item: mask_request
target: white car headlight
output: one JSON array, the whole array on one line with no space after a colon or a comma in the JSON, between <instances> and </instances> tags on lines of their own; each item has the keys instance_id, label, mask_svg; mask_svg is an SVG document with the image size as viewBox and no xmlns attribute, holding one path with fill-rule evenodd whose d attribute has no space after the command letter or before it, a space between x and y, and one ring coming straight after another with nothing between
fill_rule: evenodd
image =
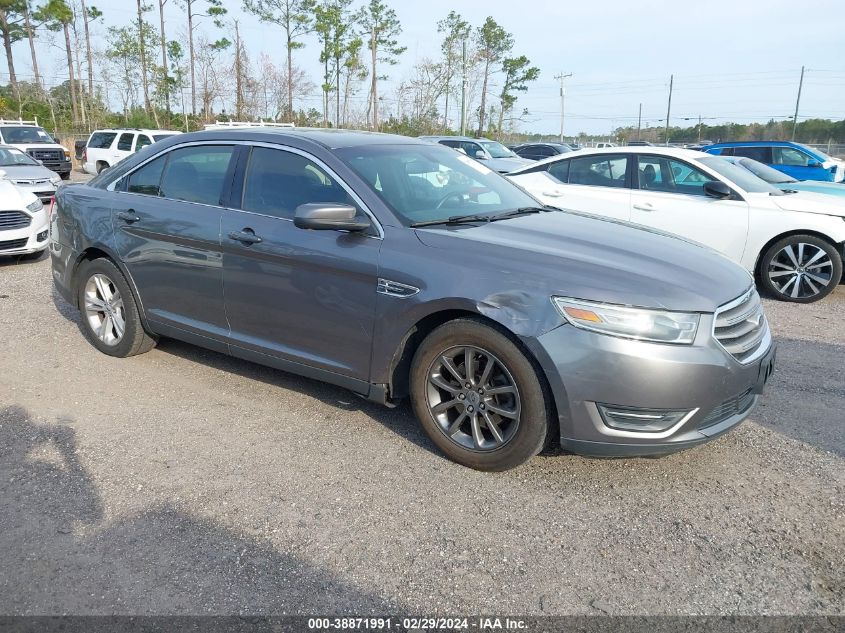
<instances>
[{"instance_id":1,"label":"white car headlight","mask_svg":"<svg viewBox=\"0 0 845 633\"><path fill-rule=\"evenodd\" d=\"M679 344L692 344L695 338L701 315L693 313L685 313L630 307L585 301L563 297L552 297L553 302L560 313L573 326L605 334L626 338L648 341Z\"/></svg>"},{"instance_id":2,"label":"white car headlight","mask_svg":"<svg viewBox=\"0 0 845 633\"><path fill-rule=\"evenodd\" d=\"M44 207L40 200L36 199L36 200L26 206L26 209L32 213L35 213L39 211Z\"/></svg>"}]
</instances>

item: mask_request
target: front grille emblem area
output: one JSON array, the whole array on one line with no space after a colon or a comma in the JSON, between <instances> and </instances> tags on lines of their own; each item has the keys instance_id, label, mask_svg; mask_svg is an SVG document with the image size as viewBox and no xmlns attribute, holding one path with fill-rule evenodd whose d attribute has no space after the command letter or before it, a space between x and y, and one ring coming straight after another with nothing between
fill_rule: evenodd
<instances>
[{"instance_id":1,"label":"front grille emblem area","mask_svg":"<svg viewBox=\"0 0 845 633\"><path fill-rule=\"evenodd\" d=\"M404 298L412 296L418 293L420 289L410 285L404 284L386 279L379 278L377 288L378 293L394 297Z\"/></svg>"}]
</instances>

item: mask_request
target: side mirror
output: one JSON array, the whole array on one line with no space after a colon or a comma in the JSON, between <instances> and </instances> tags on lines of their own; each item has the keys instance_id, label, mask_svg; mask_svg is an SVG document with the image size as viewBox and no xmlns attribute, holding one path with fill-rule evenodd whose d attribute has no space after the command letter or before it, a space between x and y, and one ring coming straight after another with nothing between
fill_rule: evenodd
<instances>
[{"instance_id":1,"label":"side mirror","mask_svg":"<svg viewBox=\"0 0 845 633\"><path fill-rule=\"evenodd\" d=\"M812 168L819 168L823 165L820 162L814 159L809 159L807 163L807 167Z\"/></svg>"},{"instance_id":2,"label":"side mirror","mask_svg":"<svg viewBox=\"0 0 845 633\"><path fill-rule=\"evenodd\" d=\"M365 216L359 216L356 208L350 205L335 203L306 203L297 207L295 212L294 225L299 228L317 230L331 230L362 231L368 229L371 225L370 219Z\"/></svg>"},{"instance_id":3,"label":"side mirror","mask_svg":"<svg viewBox=\"0 0 845 633\"><path fill-rule=\"evenodd\" d=\"M473 155L474 158L480 160L484 160L486 159L486 155L484 151L479 149L474 152Z\"/></svg>"},{"instance_id":4,"label":"side mirror","mask_svg":"<svg viewBox=\"0 0 845 633\"><path fill-rule=\"evenodd\" d=\"M719 199L729 198L732 194L730 187L721 181L709 181L704 183L703 189L706 195Z\"/></svg>"}]
</instances>

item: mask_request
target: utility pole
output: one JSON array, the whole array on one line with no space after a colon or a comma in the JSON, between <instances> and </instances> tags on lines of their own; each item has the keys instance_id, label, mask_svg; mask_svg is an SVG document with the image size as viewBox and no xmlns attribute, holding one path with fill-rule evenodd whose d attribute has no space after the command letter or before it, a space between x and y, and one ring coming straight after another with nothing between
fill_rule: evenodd
<instances>
[{"instance_id":1,"label":"utility pole","mask_svg":"<svg viewBox=\"0 0 845 633\"><path fill-rule=\"evenodd\" d=\"M805 68L802 65L797 97L796 102L795 113L793 119L792 135L791 140L794 141L796 133L797 121L798 114L803 82Z\"/></svg>"},{"instance_id":2,"label":"utility pole","mask_svg":"<svg viewBox=\"0 0 845 633\"><path fill-rule=\"evenodd\" d=\"M700 143L701 139L702 130L701 128L702 122L702 118L701 114L699 114L698 121L698 140Z\"/></svg>"},{"instance_id":3,"label":"utility pole","mask_svg":"<svg viewBox=\"0 0 845 633\"><path fill-rule=\"evenodd\" d=\"M553 78L560 80L560 97L561 101L560 108L560 142L563 143L564 139L564 128L565 106L565 91L564 82L565 78L571 77L572 73L565 74L560 73Z\"/></svg>"},{"instance_id":4,"label":"utility pole","mask_svg":"<svg viewBox=\"0 0 845 633\"><path fill-rule=\"evenodd\" d=\"M640 140L641 129L642 115L642 103L640 103L639 106L638 118L637 135L637 140Z\"/></svg>"},{"instance_id":5,"label":"utility pole","mask_svg":"<svg viewBox=\"0 0 845 633\"><path fill-rule=\"evenodd\" d=\"M464 38L462 42L462 82L461 105L460 130L460 135L465 137L466 131L466 92L467 88L466 65L466 39Z\"/></svg>"},{"instance_id":6,"label":"utility pole","mask_svg":"<svg viewBox=\"0 0 845 633\"><path fill-rule=\"evenodd\" d=\"M670 75L670 79L669 94L668 100L666 121L665 136L665 145L668 146L669 144L669 131L670 121L671 103L673 87L673 75Z\"/></svg>"}]
</instances>

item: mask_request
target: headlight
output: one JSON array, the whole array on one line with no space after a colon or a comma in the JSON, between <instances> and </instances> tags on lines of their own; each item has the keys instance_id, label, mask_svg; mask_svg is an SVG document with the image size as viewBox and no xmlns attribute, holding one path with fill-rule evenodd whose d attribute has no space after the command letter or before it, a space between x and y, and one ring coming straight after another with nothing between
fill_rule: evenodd
<instances>
[{"instance_id":1,"label":"headlight","mask_svg":"<svg viewBox=\"0 0 845 633\"><path fill-rule=\"evenodd\" d=\"M39 211L44 207L40 200L36 199L36 200L26 206L26 209L32 213L35 213Z\"/></svg>"},{"instance_id":2,"label":"headlight","mask_svg":"<svg viewBox=\"0 0 845 633\"><path fill-rule=\"evenodd\" d=\"M625 338L666 343L690 344L694 341L700 319L700 314L673 312L629 307L584 301L562 297L553 297L552 301L565 319L575 327Z\"/></svg>"},{"instance_id":3,"label":"headlight","mask_svg":"<svg viewBox=\"0 0 845 633\"><path fill-rule=\"evenodd\" d=\"M65 158L66 160L70 160L71 156L70 150L64 149Z\"/></svg>"}]
</instances>

